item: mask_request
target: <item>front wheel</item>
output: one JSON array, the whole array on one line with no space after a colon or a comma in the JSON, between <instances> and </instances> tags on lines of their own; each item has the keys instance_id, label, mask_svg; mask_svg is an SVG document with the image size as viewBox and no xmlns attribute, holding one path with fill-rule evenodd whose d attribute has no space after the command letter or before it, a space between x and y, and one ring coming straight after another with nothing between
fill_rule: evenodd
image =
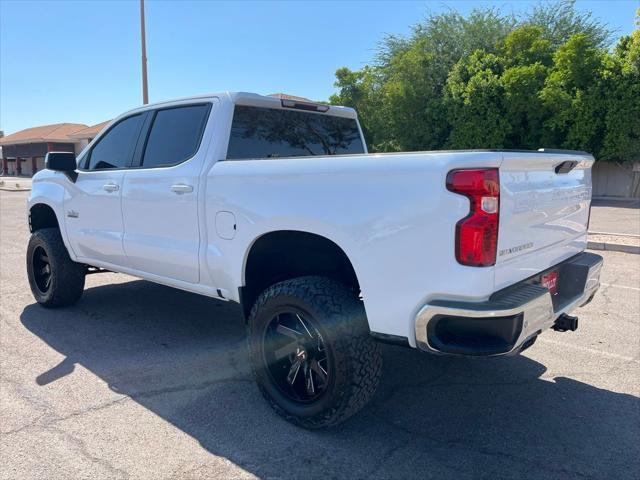
<instances>
[{"instance_id":1,"label":"front wheel","mask_svg":"<svg viewBox=\"0 0 640 480\"><path fill-rule=\"evenodd\" d=\"M253 307L249 321L249 346L254 377L263 395L277 412L289 421L306 428L319 428L337 425L356 413L371 399L378 385L382 367L380 347L370 335L362 303L353 292L338 282L322 277L301 277L273 285L261 294Z\"/></svg>"},{"instance_id":2,"label":"front wheel","mask_svg":"<svg viewBox=\"0 0 640 480\"><path fill-rule=\"evenodd\" d=\"M32 233L27 250L27 274L32 293L37 302L47 308L52 308L70 305L76 302L82 294L84 289L86 269L84 265L72 261L64 244L59 230L55 228L45 228Z\"/></svg>"}]
</instances>

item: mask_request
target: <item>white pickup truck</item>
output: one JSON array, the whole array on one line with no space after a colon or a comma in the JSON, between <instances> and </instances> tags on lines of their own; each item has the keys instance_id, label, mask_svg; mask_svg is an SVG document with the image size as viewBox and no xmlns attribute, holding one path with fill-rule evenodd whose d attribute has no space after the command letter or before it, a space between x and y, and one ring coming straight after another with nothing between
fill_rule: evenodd
<instances>
[{"instance_id":1,"label":"white pickup truck","mask_svg":"<svg viewBox=\"0 0 640 480\"><path fill-rule=\"evenodd\" d=\"M368 402L377 387L382 365L379 341L396 343L440 355L493 356L515 354L530 346L544 329L576 330L578 320L567 313L590 301L598 288L602 257L585 251L590 208L592 156L579 151L456 151L368 154L354 109L241 93L222 93L144 106L117 117L77 156L63 152L48 153L45 169L35 176L28 204L31 235L27 253L28 276L34 298L45 307L69 306L82 296L86 274L105 270L119 272L226 301L240 302L247 319L250 355L255 378L265 398L285 418L308 429L334 425L354 414Z\"/></svg>"}]
</instances>

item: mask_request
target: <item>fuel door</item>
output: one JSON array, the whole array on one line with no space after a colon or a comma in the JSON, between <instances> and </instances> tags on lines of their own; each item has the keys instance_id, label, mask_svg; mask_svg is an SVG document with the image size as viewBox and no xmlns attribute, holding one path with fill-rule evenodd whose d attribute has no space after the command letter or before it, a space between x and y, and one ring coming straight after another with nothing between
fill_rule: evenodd
<instances>
[{"instance_id":1,"label":"fuel door","mask_svg":"<svg viewBox=\"0 0 640 480\"><path fill-rule=\"evenodd\" d=\"M216 215L215 223L217 235L223 239L230 240L234 238L236 231L236 220L235 216L232 212L226 211L219 211Z\"/></svg>"}]
</instances>

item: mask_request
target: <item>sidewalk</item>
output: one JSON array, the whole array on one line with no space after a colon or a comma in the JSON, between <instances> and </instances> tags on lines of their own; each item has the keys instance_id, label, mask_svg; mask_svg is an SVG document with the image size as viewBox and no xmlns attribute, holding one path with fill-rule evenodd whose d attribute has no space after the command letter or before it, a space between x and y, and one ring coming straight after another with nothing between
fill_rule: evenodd
<instances>
[{"instance_id":1,"label":"sidewalk","mask_svg":"<svg viewBox=\"0 0 640 480\"><path fill-rule=\"evenodd\" d=\"M0 190L11 191L27 191L31 189L32 181L30 177L3 176L0 176Z\"/></svg>"},{"instance_id":2,"label":"sidewalk","mask_svg":"<svg viewBox=\"0 0 640 480\"><path fill-rule=\"evenodd\" d=\"M602 232L629 235L640 235L640 199L629 199L611 200L593 199L592 206L589 232Z\"/></svg>"},{"instance_id":3,"label":"sidewalk","mask_svg":"<svg viewBox=\"0 0 640 480\"><path fill-rule=\"evenodd\" d=\"M593 199L592 204L589 231L589 241L588 248L596 250L608 250L640 254L640 199Z\"/></svg>"}]
</instances>

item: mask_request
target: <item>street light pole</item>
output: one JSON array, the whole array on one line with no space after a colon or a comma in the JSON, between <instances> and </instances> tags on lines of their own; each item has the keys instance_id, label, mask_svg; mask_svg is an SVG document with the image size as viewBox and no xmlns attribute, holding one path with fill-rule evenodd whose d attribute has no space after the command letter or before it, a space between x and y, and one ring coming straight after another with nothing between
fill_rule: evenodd
<instances>
[{"instance_id":1,"label":"street light pole","mask_svg":"<svg viewBox=\"0 0 640 480\"><path fill-rule=\"evenodd\" d=\"M142 80L143 100L143 104L148 104L148 94L147 71L146 42L145 27L144 0L140 0L141 41L142 59Z\"/></svg>"}]
</instances>

